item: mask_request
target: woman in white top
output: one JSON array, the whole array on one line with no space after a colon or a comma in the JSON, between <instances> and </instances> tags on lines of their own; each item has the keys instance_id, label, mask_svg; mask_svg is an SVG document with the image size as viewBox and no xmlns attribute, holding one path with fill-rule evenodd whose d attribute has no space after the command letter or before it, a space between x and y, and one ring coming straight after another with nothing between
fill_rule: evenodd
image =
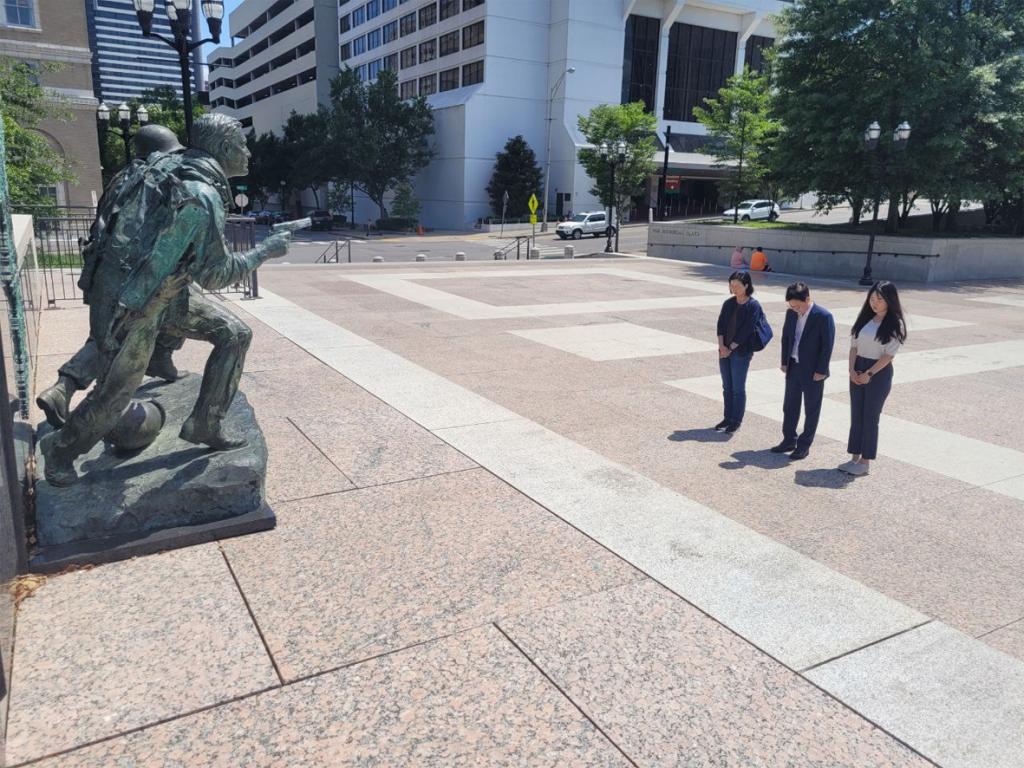
<instances>
[{"instance_id":1,"label":"woman in white top","mask_svg":"<svg viewBox=\"0 0 1024 768\"><path fill-rule=\"evenodd\" d=\"M853 327L849 364L851 417L848 447L852 460L841 465L839 469L849 474L857 476L868 474L870 461L876 459L880 415L891 388L893 376L893 359L907 338L907 330L897 290L891 282L879 281L872 287Z\"/></svg>"}]
</instances>

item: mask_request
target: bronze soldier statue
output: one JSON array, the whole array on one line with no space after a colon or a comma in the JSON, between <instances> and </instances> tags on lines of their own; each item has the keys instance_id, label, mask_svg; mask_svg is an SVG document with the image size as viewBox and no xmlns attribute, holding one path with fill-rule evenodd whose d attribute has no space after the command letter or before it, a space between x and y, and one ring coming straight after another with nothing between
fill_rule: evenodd
<instances>
[{"instance_id":1,"label":"bronze soldier statue","mask_svg":"<svg viewBox=\"0 0 1024 768\"><path fill-rule=\"evenodd\" d=\"M196 121L193 130L193 147L180 154L157 152L130 169L117 192L110 221L105 221L96 241L97 254L91 274L83 274L90 306L90 335L98 350L97 383L60 429L42 438L46 480L56 486L70 485L78 479L73 463L113 429L141 382L152 357L158 334L207 341L213 344L194 409L181 427L180 438L218 450L230 450L246 444L223 433L222 421L234 397L251 337L250 328L222 305L189 286L192 282L214 291L237 282L266 260L286 254L291 236L289 232L274 233L252 251L232 254L224 238L226 211L231 199L228 178L247 174L249 154L239 121L221 114L207 114Z\"/></svg>"},{"instance_id":2,"label":"bronze soldier statue","mask_svg":"<svg viewBox=\"0 0 1024 768\"><path fill-rule=\"evenodd\" d=\"M88 389L96 378L99 365L99 352L91 335L80 350L58 370L58 381L38 395L36 401L49 423L58 429L66 421L71 400L76 391ZM96 246L100 235L113 214L121 185L130 174L132 167L126 167L114 177L99 201L96 218L90 229L90 235L83 249L83 275L91 274L96 266L92 262L99 257ZM185 151L173 131L164 126L149 123L138 130L133 139L136 157L131 166L143 165L153 152L178 153ZM157 339L153 355L145 374L173 382L179 374L172 360L172 353L182 346L182 340L162 333ZM88 284L84 278L80 282L85 303L89 304Z\"/></svg>"}]
</instances>

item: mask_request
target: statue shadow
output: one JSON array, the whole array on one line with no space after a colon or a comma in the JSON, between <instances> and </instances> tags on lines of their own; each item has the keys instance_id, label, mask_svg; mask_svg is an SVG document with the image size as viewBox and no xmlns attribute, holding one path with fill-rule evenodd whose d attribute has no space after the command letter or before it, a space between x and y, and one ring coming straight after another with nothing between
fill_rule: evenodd
<instances>
[{"instance_id":1,"label":"statue shadow","mask_svg":"<svg viewBox=\"0 0 1024 768\"><path fill-rule=\"evenodd\" d=\"M202 474L209 464L209 449L204 446L195 446L135 462L125 461L143 452L142 450L129 453L116 453L109 446L101 456L83 463L81 467L86 476L104 477L106 481L123 487L132 479L149 473L155 470L171 470L175 473L157 488L164 490L174 490Z\"/></svg>"},{"instance_id":2,"label":"statue shadow","mask_svg":"<svg viewBox=\"0 0 1024 768\"><path fill-rule=\"evenodd\" d=\"M787 468L791 463L786 455L774 453L767 450L754 451L755 450L739 451L732 454L733 461L726 461L719 464L721 468L728 470L736 470L751 466L767 470L777 470Z\"/></svg>"},{"instance_id":3,"label":"statue shadow","mask_svg":"<svg viewBox=\"0 0 1024 768\"><path fill-rule=\"evenodd\" d=\"M842 489L854 482L856 478L837 469L829 469L800 470L795 473L795 483L804 487L838 489Z\"/></svg>"},{"instance_id":4,"label":"statue shadow","mask_svg":"<svg viewBox=\"0 0 1024 768\"><path fill-rule=\"evenodd\" d=\"M711 429L693 429L689 430L678 430L669 435L667 439L674 442L724 443L732 439L732 434L721 432Z\"/></svg>"}]
</instances>

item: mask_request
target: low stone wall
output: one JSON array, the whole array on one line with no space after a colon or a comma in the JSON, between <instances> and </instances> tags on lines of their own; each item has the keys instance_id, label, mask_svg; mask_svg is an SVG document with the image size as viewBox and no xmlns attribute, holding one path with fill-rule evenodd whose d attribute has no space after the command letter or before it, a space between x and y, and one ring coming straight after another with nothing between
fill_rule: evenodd
<instances>
[{"instance_id":1,"label":"low stone wall","mask_svg":"<svg viewBox=\"0 0 1024 768\"><path fill-rule=\"evenodd\" d=\"M678 223L653 224L649 229L648 255L728 266L732 251L738 245L750 250L762 246L773 269L777 272L799 275L856 278L862 275L868 244L867 235L779 229L758 230L740 227ZM1024 278L1024 240L1011 238L979 238L963 239L880 236L875 239L875 254L872 264L873 277L900 282L930 282L1011 278Z\"/></svg>"}]
</instances>

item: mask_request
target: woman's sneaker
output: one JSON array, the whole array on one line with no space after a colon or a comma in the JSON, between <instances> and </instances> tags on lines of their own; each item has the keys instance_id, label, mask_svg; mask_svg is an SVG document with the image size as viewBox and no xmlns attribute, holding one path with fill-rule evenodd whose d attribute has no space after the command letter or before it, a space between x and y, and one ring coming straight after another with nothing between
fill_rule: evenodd
<instances>
[{"instance_id":1,"label":"woman's sneaker","mask_svg":"<svg viewBox=\"0 0 1024 768\"><path fill-rule=\"evenodd\" d=\"M850 465L845 471L849 474L855 476L861 476L869 474L869 466L861 463L851 463Z\"/></svg>"}]
</instances>

